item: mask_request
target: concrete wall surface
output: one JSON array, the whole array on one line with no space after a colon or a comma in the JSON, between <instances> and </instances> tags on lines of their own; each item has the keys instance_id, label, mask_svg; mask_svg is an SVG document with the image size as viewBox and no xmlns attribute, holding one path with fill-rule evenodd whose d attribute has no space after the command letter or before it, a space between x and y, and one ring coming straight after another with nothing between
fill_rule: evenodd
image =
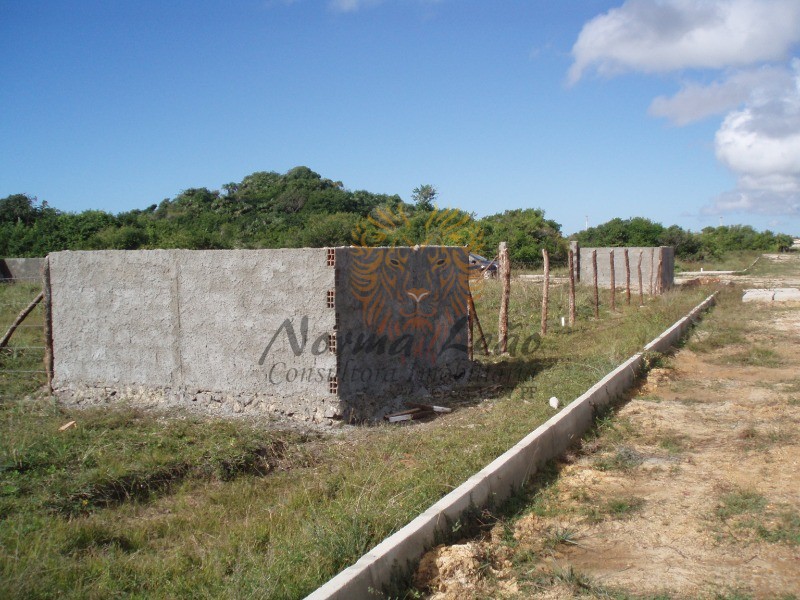
<instances>
[{"instance_id":1,"label":"concrete wall surface","mask_svg":"<svg viewBox=\"0 0 800 600\"><path fill-rule=\"evenodd\" d=\"M48 256L53 359L52 389L64 400L78 404L124 400L137 404L195 407L214 413L269 413L314 421L374 419L400 407L408 397L422 395L468 378L467 343L468 262L466 249L439 247L405 248L349 248L329 249L228 250L200 251L179 250L58 252Z\"/></svg>"},{"instance_id":2,"label":"concrete wall surface","mask_svg":"<svg viewBox=\"0 0 800 600\"><path fill-rule=\"evenodd\" d=\"M42 282L42 267L44 262L44 258L6 258L0 260L0 280L8 280L38 282Z\"/></svg>"},{"instance_id":3,"label":"concrete wall surface","mask_svg":"<svg viewBox=\"0 0 800 600\"><path fill-rule=\"evenodd\" d=\"M663 246L661 247L628 247L630 274L630 280L632 293L638 293L638 270L639 258L641 253L642 287L645 294L657 293L658 261L662 259L662 268L661 291L673 288L674 282L674 251L672 247ZM592 285L593 278L592 252L597 251L598 286L610 289L610 278L611 268L610 253L614 252L615 287L623 289L626 285L626 272L624 254L625 248L581 248L579 250L579 279L581 283Z\"/></svg>"},{"instance_id":4,"label":"concrete wall surface","mask_svg":"<svg viewBox=\"0 0 800 600\"><path fill-rule=\"evenodd\" d=\"M325 249L195 251L181 250L60 252L49 255L54 366L53 389L63 397L79 401L104 401L113 396L145 403L203 407L212 412L282 412L319 420L338 411L338 399L330 394L328 378L335 375L336 357L327 349L327 334L333 330L335 314L327 305L327 291L334 288L334 270L326 265ZM324 347L311 351L316 340L324 340Z\"/></svg>"}]
</instances>

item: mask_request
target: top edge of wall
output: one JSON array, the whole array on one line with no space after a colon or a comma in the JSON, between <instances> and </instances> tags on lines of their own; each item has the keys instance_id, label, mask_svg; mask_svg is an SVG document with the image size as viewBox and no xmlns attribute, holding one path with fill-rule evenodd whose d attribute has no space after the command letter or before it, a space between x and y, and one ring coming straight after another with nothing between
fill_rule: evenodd
<instances>
[{"instance_id":1,"label":"top edge of wall","mask_svg":"<svg viewBox=\"0 0 800 600\"><path fill-rule=\"evenodd\" d=\"M64 254L85 254L114 253L118 254L127 253L162 253L166 252L207 253L240 252L246 253L283 252L311 251L316 252L331 249L359 249L364 248L384 250L395 249L453 248L466 249L466 246L438 245L394 246L351 246L304 247L294 248L269 248L247 249L243 248L225 249L183 249L179 248L159 249L134 249L130 250L114 249L80 250L64 250L51 252L47 255Z\"/></svg>"}]
</instances>

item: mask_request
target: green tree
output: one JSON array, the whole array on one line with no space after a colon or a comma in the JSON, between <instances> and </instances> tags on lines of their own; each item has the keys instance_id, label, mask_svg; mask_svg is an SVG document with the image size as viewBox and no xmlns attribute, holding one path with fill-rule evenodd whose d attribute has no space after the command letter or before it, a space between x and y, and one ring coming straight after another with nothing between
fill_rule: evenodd
<instances>
[{"instance_id":1,"label":"green tree","mask_svg":"<svg viewBox=\"0 0 800 600\"><path fill-rule=\"evenodd\" d=\"M43 210L47 208L46 203L39 204L37 199L23 194L14 194L0 200L0 223L7 223L14 224L19 223L27 226L31 225L43 214Z\"/></svg>"},{"instance_id":2,"label":"green tree","mask_svg":"<svg viewBox=\"0 0 800 600\"><path fill-rule=\"evenodd\" d=\"M576 235L576 239L584 246L595 247L656 246L660 245L660 239L664 232L663 226L648 219L640 217L628 219L614 218L607 222L580 232Z\"/></svg>"},{"instance_id":3,"label":"green tree","mask_svg":"<svg viewBox=\"0 0 800 600\"><path fill-rule=\"evenodd\" d=\"M687 259L693 258L697 258L701 250L701 245L699 237L697 235L687 231L676 225L672 225L664 230L658 239L658 245L665 246L670 246L674 248L676 256Z\"/></svg>"},{"instance_id":4,"label":"green tree","mask_svg":"<svg viewBox=\"0 0 800 600\"><path fill-rule=\"evenodd\" d=\"M353 240L353 234L357 227L361 217L353 213L336 213L328 215L318 214L310 216L298 239L300 247L327 247L346 246L351 244Z\"/></svg>"},{"instance_id":5,"label":"green tree","mask_svg":"<svg viewBox=\"0 0 800 600\"><path fill-rule=\"evenodd\" d=\"M777 235L770 231L758 232L749 225L739 225L712 227L706 227L699 234L687 231L676 225L665 228L660 224L640 217L624 220L617 218L579 233L575 237L583 246L673 246L677 257L685 259L698 259L719 258L728 252L748 250L765 251L779 251L791 247L791 237L783 234Z\"/></svg>"},{"instance_id":6,"label":"green tree","mask_svg":"<svg viewBox=\"0 0 800 600\"><path fill-rule=\"evenodd\" d=\"M435 187L429 184L424 184L415 188L412 192L412 199L418 210L426 212L434 210L435 206L435 200L438 193Z\"/></svg>"},{"instance_id":7,"label":"green tree","mask_svg":"<svg viewBox=\"0 0 800 600\"><path fill-rule=\"evenodd\" d=\"M567 244L561 234L560 224L545 218L545 212L541 209L515 209L484 217L480 222L483 232L484 245L487 253L493 254L501 241L507 241L509 245L509 254L512 262L521 263L537 266L542 264L542 249L546 248L553 262L559 263L566 261Z\"/></svg>"}]
</instances>

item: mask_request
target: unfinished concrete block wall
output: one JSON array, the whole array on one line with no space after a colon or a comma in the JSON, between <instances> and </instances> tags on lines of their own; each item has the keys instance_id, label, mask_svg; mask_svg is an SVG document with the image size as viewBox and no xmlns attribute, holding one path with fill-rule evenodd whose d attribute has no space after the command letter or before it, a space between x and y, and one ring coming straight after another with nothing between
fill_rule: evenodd
<instances>
[{"instance_id":1,"label":"unfinished concrete block wall","mask_svg":"<svg viewBox=\"0 0 800 600\"><path fill-rule=\"evenodd\" d=\"M420 392L424 367L445 368L466 358L466 323L460 323L461 315L434 305L442 297L419 272L442 259L457 282L455 293L463 293L463 313L466 317L466 296L460 286L467 276L459 261L465 249L409 248L305 249L192 251L182 250L59 252L48 256L50 318L52 333L52 386L59 398L76 403L127 402L140 405L189 408L217 414L257 414L287 416L311 421L375 419L395 405L398 396ZM442 340L446 327L456 332L451 340ZM437 283L445 290L446 278ZM440 351L447 341L452 348ZM430 334L422 344L422 332Z\"/></svg>"},{"instance_id":2,"label":"unfinished concrete block wall","mask_svg":"<svg viewBox=\"0 0 800 600\"><path fill-rule=\"evenodd\" d=\"M638 291L638 267L640 254L642 275L643 290L645 294L655 293L659 292L658 283L658 273L659 259L661 263L661 284L660 291L671 289L674 284L674 248L665 246L659 247L642 247L586 248L580 247L578 253L579 258L577 268L580 283L591 284L593 280L592 252L597 251L598 286L606 288L610 287L610 274L611 270L610 253L614 252L615 286L622 289L626 284L626 274L624 252L628 251L631 281L631 290Z\"/></svg>"},{"instance_id":3,"label":"unfinished concrete block wall","mask_svg":"<svg viewBox=\"0 0 800 600\"><path fill-rule=\"evenodd\" d=\"M20 282L25 281L35 283L41 282L42 276L42 267L44 262L44 258L6 258L0 260L0 280L10 280Z\"/></svg>"}]
</instances>

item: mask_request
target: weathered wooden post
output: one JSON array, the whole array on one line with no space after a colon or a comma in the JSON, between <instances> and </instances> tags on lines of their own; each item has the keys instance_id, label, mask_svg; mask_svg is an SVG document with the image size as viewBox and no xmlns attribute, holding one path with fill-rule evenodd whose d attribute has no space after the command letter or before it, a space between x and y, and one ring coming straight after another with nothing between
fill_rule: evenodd
<instances>
[{"instance_id":1,"label":"weathered wooden post","mask_svg":"<svg viewBox=\"0 0 800 600\"><path fill-rule=\"evenodd\" d=\"M653 296L654 294L654 273L655 269L654 252L654 248L651 247L650 258L649 286L650 291L650 295Z\"/></svg>"},{"instance_id":2,"label":"weathered wooden post","mask_svg":"<svg viewBox=\"0 0 800 600\"><path fill-rule=\"evenodd\" d=\"M624 250L624 258L626 273L626 305L630 307L631 299L630 273L629 252L626 247Z\"/></svg>"},{"instance_id":3,"label":"weathered wooden post","mask_svg":"<svg viewBox=\"0 0 800 600\"><path fill-rule=\"evenodd\" d=\"M475 306L473 298L471 292L470 292L468 296L469 306L469 310L472 317L472 320L477 327L480 338L481 344L485 355L489 355L489 350Z\"/></svg>"},{"instance_id":4,"label":"weathered wooden post","mask_svg":"<svg viewBox=\"0 0 800 600\"><path fill-rule=\"evenodd\" d=\"M471 298L471 290L468 290L467 314L468 316L467 345L468 360L472 361L474 358L474 327L473 304L470 300Z\"/></svg>"},{"instance_id":5,"label":"weathered wooden post","mask_svg":"<svg viewBox=\"0 0 800 600\"><path fill-rule=\"evenodd\" d=\"M615 256L613 248L609 253L610 267L610 290L611 288L610 307L613 313L616 309L616 301L615 297L616 293L615 265Z\"/></svg>"},{"instance_id":6,"label":"weathered wooden post","mask_svg":"<svg viewBox=\"0 0 800 600\"><path fill-rule=\"evenodd\" d=\"M544 336L547 332L548 307L549 295L550 267L548 249L542 249L544 270L543 292L541 320L541 335Z\"/></svg>"},{"instance_id":7,"label":"weathered wooden post","mask_svg":"<svg viewBox=\"0 0 800 600\"><path fill-rule=\"evenodd\" d=\"M568 255L569 281L569 326L573 327L575 323L576 313L575 290L575 282L574 259L574 251L570 248Z\"/></svg>"},{"instance_id":8,"label":"weathered wooden post","mask_svg":"<svg viewBox=\"0 0 800 600\"><path fill-rule=\"evenodd\" d=\"M511 273L507 242L500 242L499 247L499 265L502 284L502 291L499 318L499 351L502 355L507 353L508 331L508 316L510 297L510 293Z\"/></svg>"},{"instance_id":9,"label":"weathered wooden post","mask_svg":"<svg viewBox=\"0 0 800 600\"><path fill-rule=\"evenodd\" d=\"M40 292L18 315L0 341L0 349L5 348L8 342L18 327L43 299L44 292Z\"/></svg>"},{"instance_id":10,"label":"weathered wooden post","mask_svg":"<svg viewBox=\"0 0 800 600\"><path fill-rule=\"evenodd\" d=\"M642 269L643 251L640 251L638 261L638 278L639 290L640 306L643 306L644 302L643 301L643 282Z\"/></svg>"},{"instance_id":11,"label":"weathered wooden post","mask_svg":"<svg viewBox=\"0 0 800 600\"><path fill-rule=\"evenodd\" d=\"M580 282L580 244L576 241L570 241L570 248L573 253L573 261L574 277L576 282Z\"/></svg>"},{"instance_id":12,"label":"weathered wooden post","mask_svg":"<svg viewBox=\"0 0 800 600\"><path fill-rule=\"evenodd\" d=\"M593 285L594 291L594 312L595 318L599 318L599 301L598 278L597 255L597 251L593 249L592 254Z\"/></svg>"}]
</instances>

